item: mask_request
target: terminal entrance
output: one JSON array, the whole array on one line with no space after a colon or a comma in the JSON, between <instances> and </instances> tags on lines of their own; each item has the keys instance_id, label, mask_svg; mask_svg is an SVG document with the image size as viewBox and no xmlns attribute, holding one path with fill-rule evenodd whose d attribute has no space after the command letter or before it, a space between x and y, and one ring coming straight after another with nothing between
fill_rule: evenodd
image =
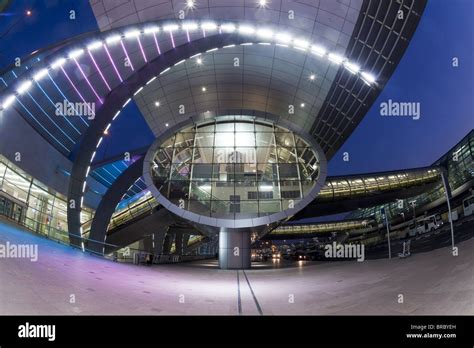
<instances>
[{"instance_id":1,"label":"terminal entrance","mask_svg":"<svg viewBox=\"0 0 474 348\"><path fill-rule=\"evenodd\" d=\"M8 218L13 220L18 223L22 223L24 219L24 217L25 207L22 205L12 200L0 195L0 215L5 216Z\"/></svg>"}]
</instances>

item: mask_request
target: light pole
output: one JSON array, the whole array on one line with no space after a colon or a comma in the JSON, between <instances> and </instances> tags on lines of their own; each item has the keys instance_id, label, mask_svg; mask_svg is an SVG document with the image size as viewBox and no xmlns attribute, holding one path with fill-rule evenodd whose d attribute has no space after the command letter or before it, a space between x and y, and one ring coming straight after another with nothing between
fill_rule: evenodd
<instances>
[{"instance_id":1,"label":"light pole","mask_svg":"<svg viewBox=\"0 0 474 348\"><path fill-rule=\"evenodd\" d=\"M447 175L447 171L444 167L441 172L441 175L444 188L448 209L448 219L450 223L451 232L452 250L454 250L454 231L452 217L450 202L450 198L451 194Z\"/></svg>"},{"instance_id":2,"label":"light pole","mask_svg":"<svg viewBox=\"0 0 474 348\"><path fill-rule=\"evenodd\" d=\"M416 215L415 206L416 200L411 200L413 201L409 201L409 203L413 208L413 219L416 226Z\"/></svg>"},{"instance_id":3,"label":"light pole","mask_svg":"<svg viewBox=\"0 0 474 348\"><path fill-rule=\"evenodd\" d=\"M385 220L386 227L387 231L387 237L388 247L389 259L391 259L391 249L390 236L390 232L388 220L387 214L388 215L387 211L386 211L384 206L381 210L382 216Z\"/></svg>"}]
</instances>

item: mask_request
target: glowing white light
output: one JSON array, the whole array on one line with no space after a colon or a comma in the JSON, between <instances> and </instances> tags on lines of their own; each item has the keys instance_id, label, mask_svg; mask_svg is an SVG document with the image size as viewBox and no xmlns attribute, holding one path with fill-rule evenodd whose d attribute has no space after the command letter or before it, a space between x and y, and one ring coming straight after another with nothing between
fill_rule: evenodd
<instances>
[{"instance_id":1,"label":"glowing white light","mask_svg":"<svg viewBox=\"0 0 474 348\"><path fill-rule=\"evenodd\" d=\"M156 107L159 107L160 106L160 102L158 101L156 101L155 104Z\"/></svg>"},{"instance_id":2,"label":"glowing white light","mask_svg":"<svg viewBox=\"0 0 474 348\"><path fill-rule=\"evenodd\" d=\"M29 80L22 83L17 90L18 94L23 94L25 92L31 87L32 83L30 80Z\"/></svg>"},{"instance_id":3,"label":"glowing white light","mask_svg":"<svg viewBox=\"0 0 474 348\"><path fill-rule=\"evenodd\" d=\"M294 41L294 46L304 49L308 48L309 46L309 42L305 40L301 39L297 39L295 40Z\"/></svg>"},{"instance_id":4,"label":"glowing white light","mask_svg":"<svg viewBox=\"0 0 474 348\"><path fill-rule=\"evenodd\" d=\"M258 188L263 191L268 191L273 189L273 186L269 185L262 185Z\"/></svg>"},{"instance_id":5,"label":"glowing white light","mask_svg":"<svg viewBox=\"0 0 474 348\"><path fill-rule=\"evenodd\" d=\"M347 69L354 74L359 72L360 71L360 67L354 63L346 62L344 64Z\"/></svg>"},{"instance_id":6,"label":"glowing white light","mask_svg":"<svg viewBox=\"0 0 474 348\"><path fill-rule=\"evenodd\" d=\"M211 52L217 51L219 49L217 48L212 48L214 49L210 49L206 51L206 53Z\"/></svg>"},{"instance_id":7,"label":"glowing white light","mask_svg":"<svg viewBox=\"0 0 474 348\"><path fill-rule=\"evenodd\" d=\"M312 52L320 56L322 56L326 54L326 49L320 46L312 46Z\"/></svg>"},{"instance_id":8,"label":"glowing white light","mask_svg":"<svg viewBox=\"0 0 474 348\"><path fill-rule=\"evenodd\" d=\"M201 55L201 53L197 53L199 54L196 54L190 57L192 59Z\"/></svg>"},{"instance_id":9,"label":"glowing white light","mask_svg":"<svg viewBox=\"0 0 474 348\"><path fill-rule=\"evenodd\" d=\"M159 74L161 75L165 73L171 69L170 67L169 67L165 69Z\"/></svg>"},{"instance_id":10,"label":"glowing white light","mask_svg":"<svg viewBox=\"0 0 474 348\"><path fill-rule=\"evenodd\" d=\"M374 83L375 81L375 77L372 75L368 73L364 72L362 72L361 75L364 80L370 84Z\"/></svg>"},{"instance_id":11,"label":"glowing white light","mask_svg":"<svg viewBox=\"0 0 474 348\"><path fill-rule=\"evenodd\" d=\"M176 30L179 29L179 26L175 24L168 24L170 25L165 25L163 28L164 32L165 31L171 32Z\"/></svg>"},{"instance_id":12,"label":"glowing white light","mask_svg":"<svg viewBox=\"0 0 474 348\"><path fill-rule=\"evenodd\" d=\"M239 26L239 32L243 34L251 34L255 33L255 28L254 28L250 26L242 25L244 26Z\"/></svg>"},{"instance_id":13,"label":"glowing white light","mask_svg":"<svg viewBox=\"0 0 474 348\"><path fill-rule=\"evenodd\" d=\"M136 37L140 35L140 31L136 30L132 30L125 33L125 35L126 38L132 38Z\"/></svg>"},{"instance_id":14,"label":"glowing white light","mask_svg":"<svg viewBox=\"0 0 474 348\"><path fill-rule=\"evenodd\" d=\"M202 92L206 92L207 90L207 88L206 87L202 87Z\"/></svg>"},{"instance_id":15,"label":"glowing white light","mask_svg":"<svg viewBox=\"0 0 474 348\"><path fill-rule=\"evenodd\" d=\"M203 62L202 58L199 58L196 60L197 64L201 65Z\"/></svg>"},{"instance_id":16,"label":"glowing white light","mask_svg":"<svg viewBox=\"0 0 474 348\"><path fill-rule=\"evenodd\" d=\"M188 31L192 31L198 29L198 24L193 22L190 22L186 23L182 25L183 29L187 30Z\"/></svg>"},{"instance_id":17,"label":"glowing white light","mask_svg":"<svg viewBox=\"0 0 474 348\"><path fill-rule=\"evenodd\" d=\"M159 32L159 27L157 26L149 26L151 27L147 27L144 29L144 33L146 34L150 34Z\"/></svg>"},{"instance_id":18,"label":"glowing white light","mask_svg":"<svg viewBox=\"0 0 474 348\"><path fill-rule=\"evenodd\" d=\"M195 1L193 0L187 0L186 3L186 7L192 9L190 8L194 8L195 4Z\"/></svg>"},{"instance_id":19,"label":"glowing white light","mask_svg":"<svg viewBox=\"0 0 474 348\"><path fill-rule=\"evenodd\" d=\"M315 80L316 77L315 74L311 74L309 78L311 79L309 80Z\"/></svg>"},{"instance_id":20,"label":"glowing white light","mask_svg":"<svg viewBox=\"0 0 474 348\"><path fill-rule=\"evenodd\" d=\"M134 96L141 92L143 89L143 87L140 87L134 94Z\"/></svg>"},{"instance_id":21,"label":"glowing white light","mask_svg":"<svg viewBox=\"0 0 474 348\"><path fill-rule=\"evenodd\" d=\"M117 111L118 112L114 115L113 120L114 120L119 116L120 112L120 111L121 110Z\"/></svg>"},{"instance_id":22,"label":"glowing white light","mask_svg":"<svg viewBox=\"0 0 474 348\"><path fill-rule=\"evenodd\" d=\"M11 105L15 99L15 96L14 95L10 95L10 96L6 98L2 105L2 109L3 107L4 109Z\"/></svg>"},{"instance_id":23,"label":"glowing white light","mask_svg":"<svg viewBox=\"0 0 474 348\"><path fill-rule=\"evenodd\" d=\"M276 36L276 40L283 43L287 43L291 42L292 38L289 34L285 33L278 33Z\"/></svg>"},{"instance_id":24,"label":"glowing white light","mask_svg":"<svg viewBox=\"0 0 474 348\"><path fill-rule=\"evenodd\" d=\"M35 81L39 81L41 79L45 76L47 75L48 71L47 69L43 69L41 70L35 74L33 78Z\"/></svg>"},{"instance_id":25,"label":"glowing white light","mask_svg":"<svg viewBox=\"0 0 474 348\"><path fill-rule=\"evenodd\" d=\"M334 63L339 64L341 64L343 62L344 58L336 54L331 53L328 55L328 59Z\"/></svg>"},{"instance_id":26,"label":"glowing white light","mask_svg":"<svg viewBox=\"0 0 474 348\"><path fill-rule=\"evenodd\" d=\"M177 66L185 62L185 60L182 60L178 62L174 65Z\"/></svg>"},{"instance_id":27,"label":"glowing white light","mask_svg":"<svg viewBox=\"0 0 474 348\"><path fill-rule=\"evenodd\" d=\"M54 70L55 69L61 66L65 63L66 59L64 58L60 58L56 60L51 66Z\"/></svg>"},{"instance_id":28,"label":"glowing white light","mask_svg":"<svg viewBox=\"0 0 474 348\"><path fill-rule=\"evenodd\" d=\"M224 48L228 48L235 47L235 44L230 45L224 46L222 47Z\"/></svg>"},{"instance_id":29,"label":"glowing white light","mask_svg":"<svg viewBox=\"0 0 474 348\"><path fill-rule=\"evenodd\" d=\"M70 58L76 58L80 56L84 53L84 50L82 49L77 49L77 50L70 52L68 56Z\"/></svg>"},{"instance_id":30,"label":"glowing white light","mask_svg":"<svg viewBox=\"0 0 474 348\"><path fill-rule=\"evenodd\" d=\"M262 8L265 7L266 7L267 3L267 1L265 0L258 0L258 6Z\"/></svg>"},{"instance_id":31,"label":"glowing white light","mask_svg":"<svg viewBox=\"0 0 474 348\"><path fill-rule=\"evenodd\" d=\"M118 42L121 38L121 36L119 35L113 35L111 36L106 39L106 43L113 43Z\"/></svg>"},{"instance_id":32,"label":"glowing white light","mask_svg":"<svg viewBox=\"0 0 474 348\"><path fill-rule=\"evenodd\" d=\"M301 106L303 109L305 107L305 103L301 103L300 107Z\"/></svg>"},{"instance_id":33,"label":"glowing white light","mask_svg":"<svg viewBox=\"0 0 474 348\"><path fill-rule=\"evenodd\" d=\"M165 126L168 127L169 125L170 124L166 123Z\"/></svg>"},{"instance_id":34,"label":"glowing white light","mask_svg":"<svg viewBox=\"0 0 474 348\"><path fill-rule=\"evenodd\" d=\"M124 108L131 100L131 98L130 98L128 99L127 100L123 105L122 108Z\"/></svg>"},{"instance_id":35,"label":"glowing white light","mask_svg":"<svg viewBox=\"0 0 474 348\"><path fill-rule=\"evenodd\" d=\"M216 30L217 28L217 24L213 22L205 22L201 24L201 27L205 30Z\"/></svg>"},{"instance_id":36,"label":"glowing white light","mask_svg":"<svg viewBox=\"0 0 474 348\"><path fill-rule=\"evenodd\" d=\"M145 84L148 85L154 81L157 77L156 76L152 78Z\"/></svg>"},{"instance_id":37,"label":"glowing white light","mask_svg":"<svg viewBox=\"0 0 474 348\"><path fill-rule=\"evenodd\" d=\"M102 47L102 42L100 41L96 41L92 43L87 46L87 49L90 51L94 50L98 48Z\"/></svg>"},{"instance_id":38,"label":"glowing white light","mask_svg":"<svg viewBox=\"0 0 474 348\"><path fill-rule=\"evenodd\" d=\"M226 23L226 24L221 25L221 30L224 32L230 32L230 33L235 31L236 30L236 26L234 24L230 23Z\"/></svg>"},{"instance_id":39,"label":"glowing white light","mask_svg":"<svg viewBox=\"0 0 474 348\"><path fill-rule=\"evenodd\" d=\"M106 128L105 131L106 134L109 130L111 126L111 123L109 123Z\"/></svg>"},{"instance_id":40,"label":"glowing white light","mask_svg":"<svg viewBox=\"0 0 474 348\"><path fill-rule=\"evenodd\" d=\"M257 31L257 35L263 38L269 38L273 37L274 34L272 30L266 29L260 29Z\"/></svg>"}]
</instances>

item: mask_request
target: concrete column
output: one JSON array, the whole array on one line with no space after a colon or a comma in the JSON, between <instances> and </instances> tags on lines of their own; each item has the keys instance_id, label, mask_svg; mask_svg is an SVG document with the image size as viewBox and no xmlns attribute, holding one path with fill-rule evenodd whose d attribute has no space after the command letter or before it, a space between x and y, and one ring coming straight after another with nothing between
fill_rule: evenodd
<instances>
[{"instance_id":1,"label":"concrete column","mask_svg":"<svg viewBox=\"0 0 474 348\"><path fill-rule=\"evenodd\" d=\"M183 251L183 233L181 232L176 232L175 235L175 250L174 254L181 255L182 255Z\"/></svg>"},{"instance_id":2,"label":"concrete column","mask_svg":"<svg viewBox=\"0 0 474 348\"><path fill-rule=\"evenodd\" d=\"M166 230L164 231L162 231L154 233L154 247L153 252L155 255L159 255L163 253L163 249L166 232Z\"/></svg>"},{"instance_id":3,"label":"concrete column","mask_svg":"<svg viewBox=\"0 0 474 348\"><path fill-rule=\"evenodd\" d=\"M165 237L163 247L163 254L169 254L171 250L172 242L173 242L174 234L168 232Z\"/></svg>"},{"instance_id":4,"label":"concrete column","mask_svg":"<svg viewBox=\"0 0 474 348\"><path fill-rule=\"evenodd\" d=\"M227 229L219 231L219 267L222 269L247 269L251 267L251 234L249 229Z\"/></svg>"}]
</instances>

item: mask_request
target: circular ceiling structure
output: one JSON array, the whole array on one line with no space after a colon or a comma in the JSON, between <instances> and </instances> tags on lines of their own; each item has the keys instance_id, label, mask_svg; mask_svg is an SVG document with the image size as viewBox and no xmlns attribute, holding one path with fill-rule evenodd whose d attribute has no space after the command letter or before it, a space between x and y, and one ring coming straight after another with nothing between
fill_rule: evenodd
<instances>
[{"instance_id":1,"label":"circular ceiling structure","mask_svg":"<svg viewBox=\"0 0 474 348\"><path fill-rule=\"evenodd\" d=\"M327 170L326 159L322 150L314 140L288 126L250 116L234 116L230 115L174 127L158 138L148 151L144 163L144 178L149 190L161 204L176 215L199 224L217 227L255 227L275 222L292 216L314 198L324 184Z\"/></svg>"}]
</instances>

